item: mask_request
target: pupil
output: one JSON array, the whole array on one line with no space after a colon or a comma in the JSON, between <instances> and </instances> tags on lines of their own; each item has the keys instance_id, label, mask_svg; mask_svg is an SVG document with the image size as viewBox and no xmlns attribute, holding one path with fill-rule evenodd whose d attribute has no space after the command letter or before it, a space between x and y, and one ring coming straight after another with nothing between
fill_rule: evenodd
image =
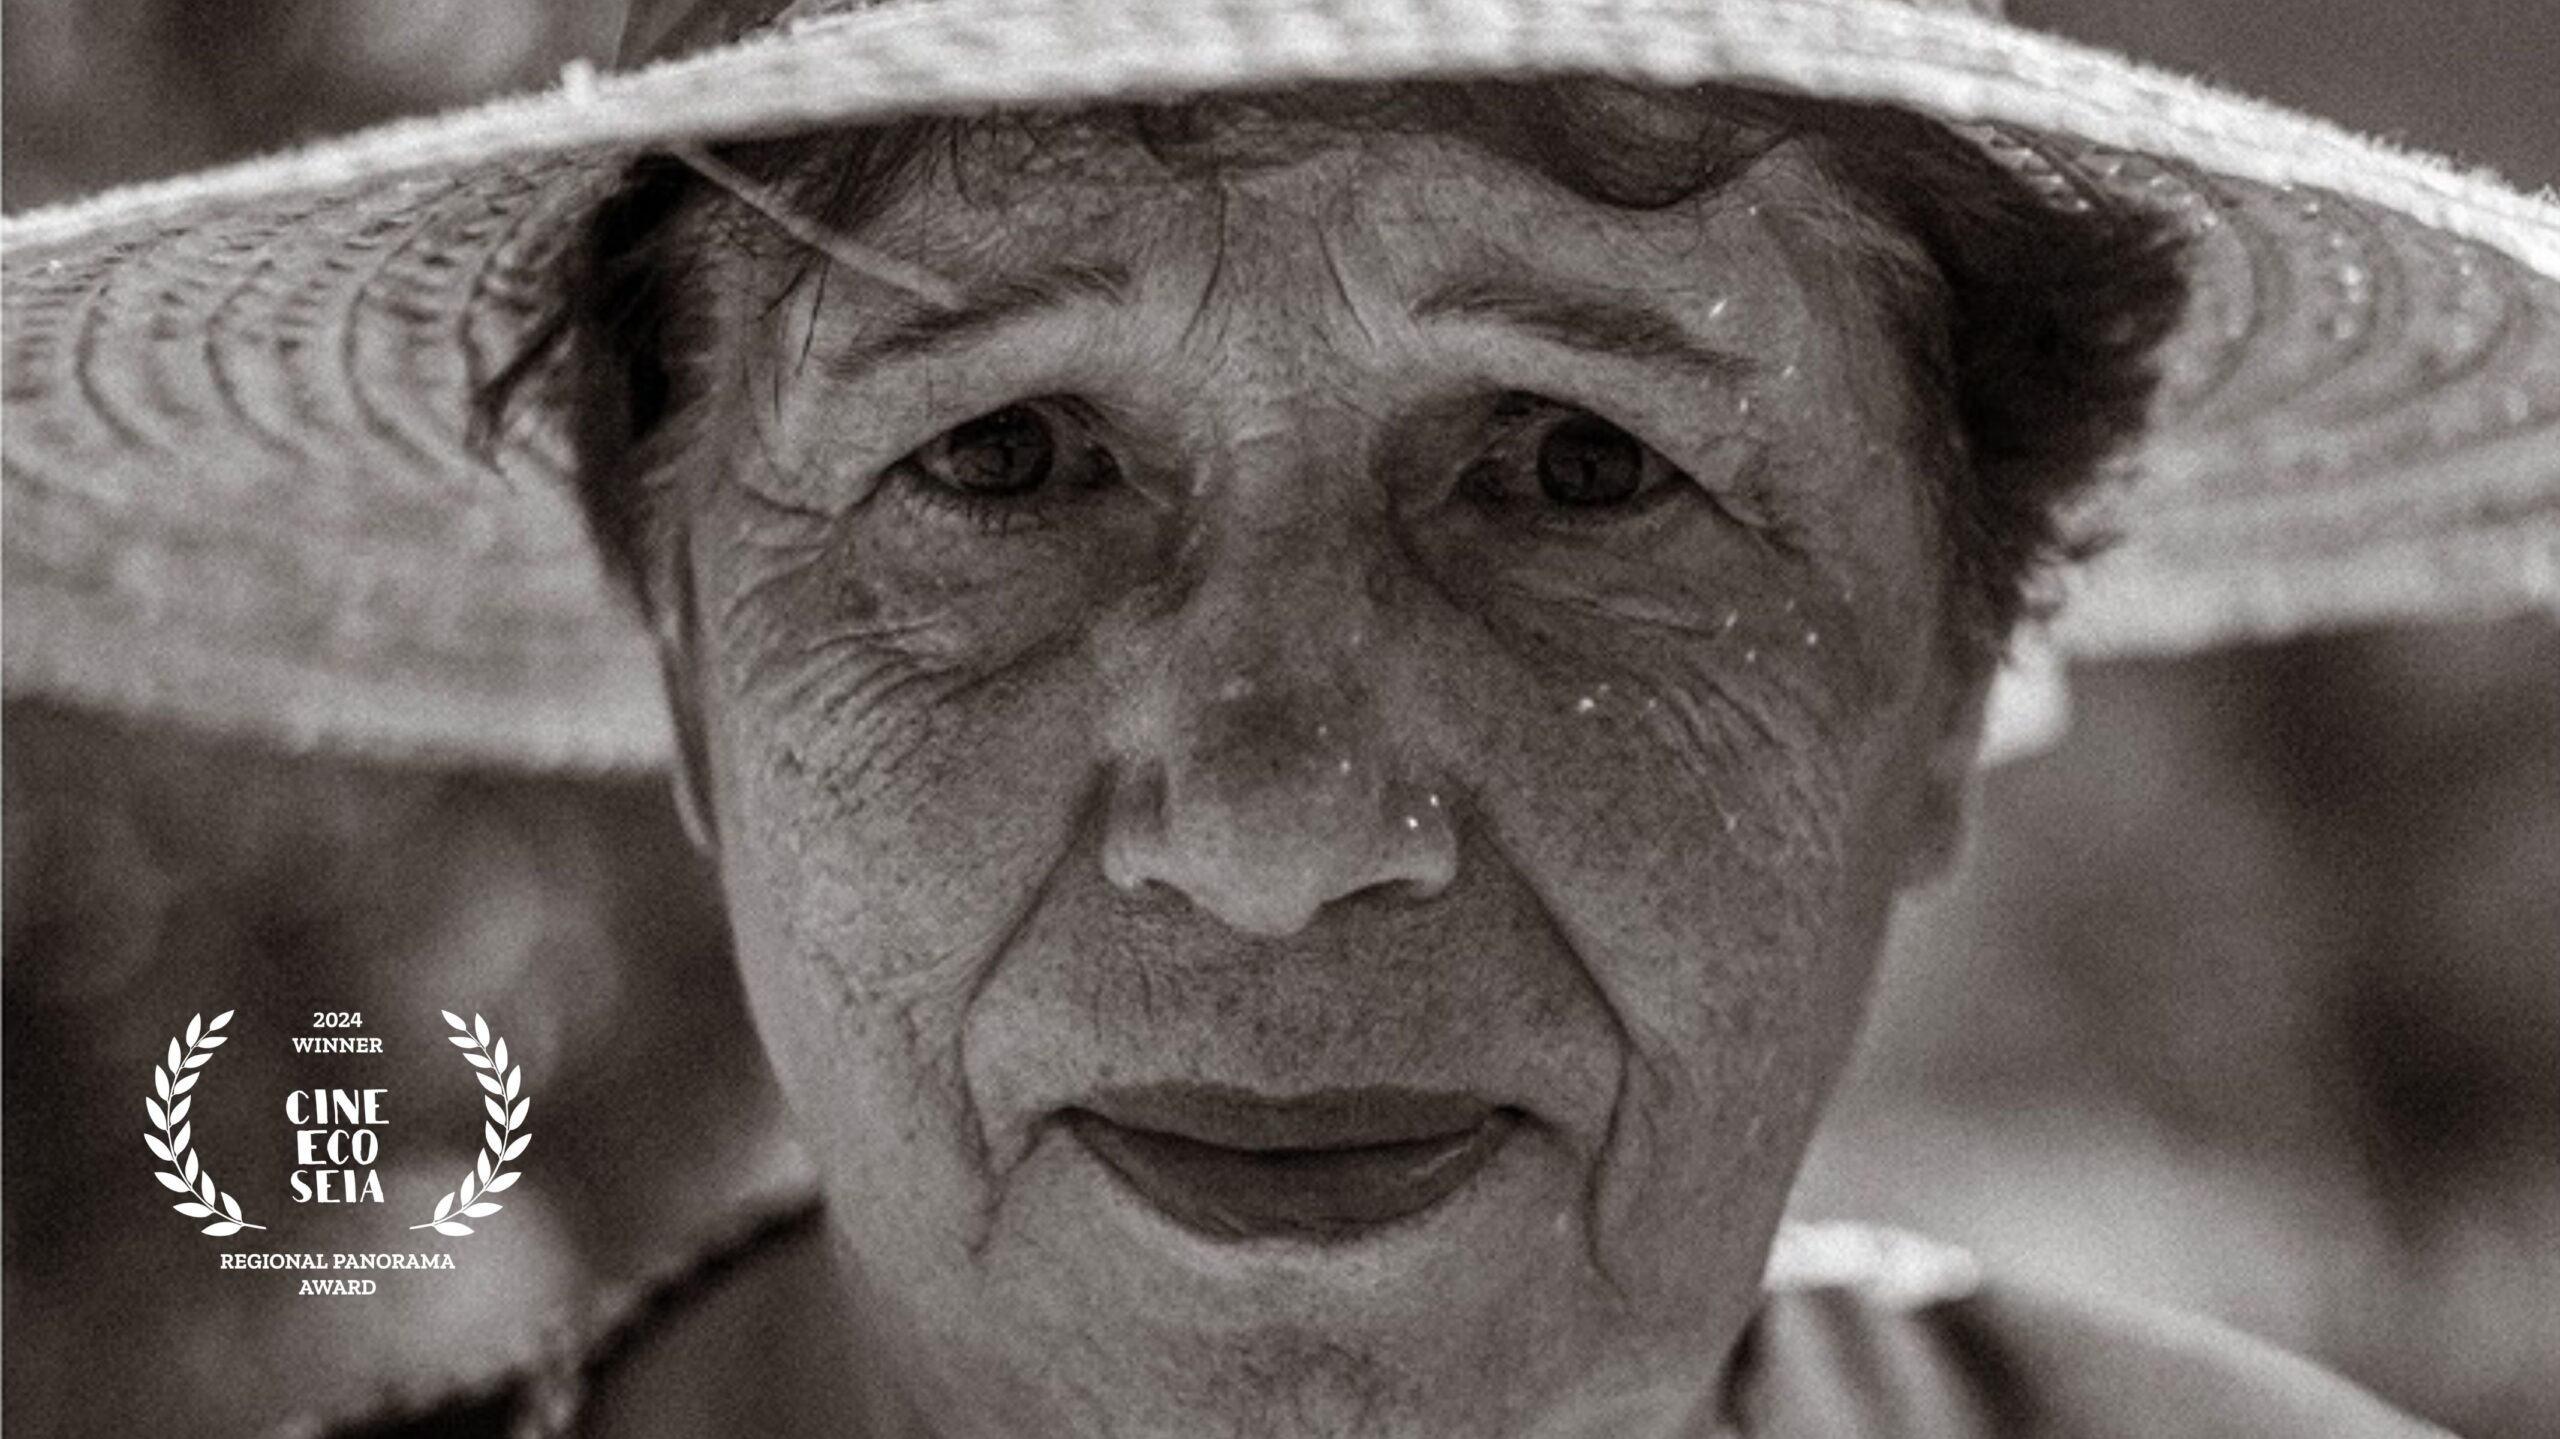
<instances>
[{"instance_id":1,"label":"pupil","mask_svg":"<svg viewBox=\"0 0 2560 1439\"><path fill-rule=\"evenodd\" d=\"M951 432L949 444L954 482L971 492L987 494L1018 494L1035 488L1049 477L1056 446L1047 424L1028 407L1012 406L968 422Z\"/></svg>"},{"instance_id":2,"label":"pupil","mask_svg":"<svg viewBox=\"0 0 2560 1439\"><path fill-rule=\"evenodd\" d=\"M1538 460L1540 484L1545 495L1556 504L1575 506L1606 506L1624 502L1635 494L1642 480L1643 458L1639 443L1621 429L1595 418L1579 417L1561 422L1542 440Z\"/></svg>"}]
</instances>

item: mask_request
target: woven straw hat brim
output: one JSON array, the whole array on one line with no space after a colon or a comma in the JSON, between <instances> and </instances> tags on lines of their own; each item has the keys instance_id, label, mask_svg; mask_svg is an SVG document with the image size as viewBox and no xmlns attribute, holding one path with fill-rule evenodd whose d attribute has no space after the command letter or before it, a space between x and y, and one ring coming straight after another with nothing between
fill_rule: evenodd
<instances>
[{"instance_id":1,"label":"woven straw hat brim","mask_svg":"<svg viewBox=\"0 0 2560 1439\"><path fill-rule=\"evenodd\" d=\"M294 154L6 222L6 688L273 741L399 759L558 769L649 767L666 756L664 707L641 626L593 556L571 496L561 434L537 412L484 463L467 442L471 398L548 306L548 260L631 157L649 148L912 115L1348 80L1598 73L1672 84L1714 81L1906 107L1958 125L2062 205L2156 206L2187 230L2193 289L2146 432L2073 523L2122 538L2074 576L2052 642L2075 657L2161 653L2345 623L2560 607L2560 206L2313 121L1970 13L1852 0L923 0L825 17L689 59L370 133Z\"/></svg>"}]
</instances>

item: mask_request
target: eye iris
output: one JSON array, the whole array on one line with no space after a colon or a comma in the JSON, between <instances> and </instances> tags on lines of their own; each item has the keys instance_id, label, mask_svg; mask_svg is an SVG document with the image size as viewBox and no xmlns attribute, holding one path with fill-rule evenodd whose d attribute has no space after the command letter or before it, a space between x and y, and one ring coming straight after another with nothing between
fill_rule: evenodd
<instances>
[{"instance_id":1,"label":"eye iris","mask_svg":"<svg viewBox=\"0 0 2560 1439\"><path fill-rule=\"evenodd\" d=\"M974 493L1003 495L1023 493L1037 487L1049 477L1055 460L1055 440L1046 422L1025 406L1010 406L959 426L950 433L947 443L952 483Z\"/></svg>"},{"instance_id":2,"label":"eye iris","mask_svg":"<svg viewBox=\"0 0 2560 1439\"><path fill-rule=\"evenodd\" d=\"M1541 442L1537 461L1542 492L1554 503L1571 506L1604 506L1622 503L1635 495L1643 478L1643 453L1639 443L1624 431L1599 419L1579 417L1559 423Z\"/></svg>"}]
</instances>

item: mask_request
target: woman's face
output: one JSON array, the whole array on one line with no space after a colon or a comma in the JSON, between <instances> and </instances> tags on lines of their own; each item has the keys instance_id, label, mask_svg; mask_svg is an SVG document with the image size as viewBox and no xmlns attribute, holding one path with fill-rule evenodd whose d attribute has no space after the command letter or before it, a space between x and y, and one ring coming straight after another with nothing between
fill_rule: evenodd
<instances>
[{"instance_id":1,"label":"woman's face","mask_svg":"<svg viewBox=\"0 0 2560 1439\"><path fill-rule=\"evenodd\" d=\"M838 263L817 274L723 258L717 393L677 467L691 608L666 624L753 1008L824 1177L866 1357L937 1431L957 1434L1644 1433L1703 1421L1819 1102L1847 1048L1892 896L1950 843L1979 686L1951 661L1924 420L1855 255L1883 243L1793 145L1740 150L1704 193L1645 211L1593 202L1487 144L1240 110L1169 157L1123 124L1055 119L972 126L870 206L852 238L955 287L932 301Z\"/></svg>"}]
</instances>

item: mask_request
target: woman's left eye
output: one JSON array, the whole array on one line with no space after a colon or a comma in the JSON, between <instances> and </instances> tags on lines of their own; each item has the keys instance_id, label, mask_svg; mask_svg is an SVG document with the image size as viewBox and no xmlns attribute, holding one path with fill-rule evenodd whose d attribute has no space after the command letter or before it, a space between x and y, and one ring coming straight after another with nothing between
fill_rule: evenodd
<instances>
[{"instance_id":1,"label":"woman's left eye","mask_svg":"<svg viewBox=\"0 0 2560 1439\"><path fill-rule=\"evenodd\" d=\"M1679 469L1626 430L1594 414L1513 395L1496 407L1497 438L1460 476L1460 492L1474 503L1501 510L1529 513L1548 523L1606 524L1651 507L1652 503L1673 493L1685 477Z\"/></svg>"},{"instance_id":2,"label":"woman's left eye","mask_svg":"<svg viewBox=\"0 0 2560 1439\"><path fill-rule=\"evenodd\" d=\"M1559 505L1584 508L1623 505L1636 497L1645 486L1650 451L1623 430L1596 417L1574 415L1546 431L1537 448L1536 466L1540 489L1547 499Z\"/></svg>"}]
</instances>

